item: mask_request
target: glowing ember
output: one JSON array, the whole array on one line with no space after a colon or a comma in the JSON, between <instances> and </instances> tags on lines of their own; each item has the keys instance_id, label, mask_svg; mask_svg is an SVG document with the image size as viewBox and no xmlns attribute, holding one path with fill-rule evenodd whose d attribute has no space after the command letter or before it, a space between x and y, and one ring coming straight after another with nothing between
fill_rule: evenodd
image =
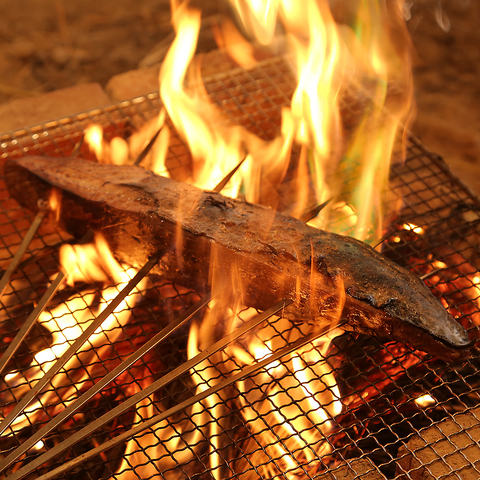
<instances>
[{"instance_id":1,"label":"glowing ember","mask_svg":"<svg viewBox=\"0 0 480 480\"><path fill-rule=\"evenodd\" d=\"M435 404L436 402L431 395L427 394L425 394L415 399L415 403L421 407L427 407Z\"/></svg>"},{"instance_id":2,"label":"glowing ember","mask_svg":"<svg viewBox=\"0 0 480 480\"><path fill-rule=\"evenodd\" d=\"M424 232L423 228L415 225L411 223L406 223L403 225L403 229L409 231L411 231L416 234L419 235L423 234Z\"/></svg>"},{"instance_id":3,"label":"glowing ember","mask_svg":"<svg viewBox=\"0 0 480 480\"><path fill-rule=\"evenodd\" d=\"M447 264L444 262L437 260L432 263L432 265L437 269L443 269L447 267ZM474 277L477 278L479 277Z\"/></svg>"}]
</instances>

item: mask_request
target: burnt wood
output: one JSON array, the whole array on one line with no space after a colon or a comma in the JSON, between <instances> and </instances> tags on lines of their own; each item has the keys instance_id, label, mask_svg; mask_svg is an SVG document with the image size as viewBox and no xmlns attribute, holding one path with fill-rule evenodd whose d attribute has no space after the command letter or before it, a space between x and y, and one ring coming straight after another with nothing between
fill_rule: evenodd
<instances>
[{"instance_id":1,"label":"burnt wood","mask_svg":"<svg viewBox=\"0 0 480 480\"><path fill-rule=\"evenodd\" d=\"M72 158L27 157L7 160L4 167L5 181L12 196L25 207L37 212L39 200L47 201L53 188L61 190L62 198L59 213L52 216L60 227L79 238L90 228L104 236L118 260L140 267L152 256L160 258L154 270L173 281L203 292L215 285L228 285L244 304L265 310L283 298L292 300L294 304L285 311L285 317L323 328L340 319L348 320L344 328L391 340L402 341L445 360L458 361L468 357L471 344L465 329L454 320L418 277L387 259L367 245L354 239L319 230L268 208L232 199L154 174L139 166L113 166Z\"/></svg>"}]
</instances>

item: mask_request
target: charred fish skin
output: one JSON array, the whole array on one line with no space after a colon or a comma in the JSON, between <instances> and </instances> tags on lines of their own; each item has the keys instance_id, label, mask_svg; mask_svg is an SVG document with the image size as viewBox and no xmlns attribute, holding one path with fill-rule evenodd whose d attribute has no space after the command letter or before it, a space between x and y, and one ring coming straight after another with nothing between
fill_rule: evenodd
<instances>
[{"instance_id":1,"label":"charred fish skin","mask_svg":"<svg viewBox=\"0 0 480 480\"><path fill-rule=\"evenodd\" d=\"M53 187L61 190L62 198L58 220L59 226L78 238L89 228L104 235L118 259L136 266L142 266L150 256L164 252L155 270L171 280L201 291L211 285L214 276L225 282L234 282L242 292L245 303L264 310L283 298L290 298L295 304L286 313L292 320L314 324L327 323L329 314L335 311L338 284L342 284L346 294L343 315L348 322L344 328L392 340L400 340L447 361L458 361L467 358L472 344L465 330L448 313L418 277L384 257L363 242L310 227L300 221L267 208L232 199L154 174L139 166L113 166L72 158L27 157L7 160L4 168L5 180L12 197L35 212L38 200L47 200Z\"/></svg>"}]
</instances>

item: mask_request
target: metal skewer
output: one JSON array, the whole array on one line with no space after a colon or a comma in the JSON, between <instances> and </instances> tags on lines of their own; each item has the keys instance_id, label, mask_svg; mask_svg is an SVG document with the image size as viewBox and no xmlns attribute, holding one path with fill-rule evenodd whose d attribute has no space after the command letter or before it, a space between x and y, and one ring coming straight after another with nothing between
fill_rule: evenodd
<instances>
[{"instance_id":1,"label":"metal skewer","mask_svg":"<svg viewBox=\"0 0 480 480\"><path fill-rule=\"evenodd\" d=\"M75 145L72 151L71 156L73 157L77 155L83 145L85 139L85 135L83 133L80 139Z\"/></svg>"},{"instance_id":2,"label":"metal skewer","mask_svg":"<svg viewBox=\"0 0 480 480\"><path fill-rule=\"evenodd\" d=\"M272 307L236 329L209 347L175 369L154 382L146 388L126 400L122 403L77 432L64 441L58 444L50 450L34 460L10 476L8 480L18 480L28 475L41 465L50 460L86 437L102 426L109 422L158 390L187 372L208 358L215 353L223 349L231 343L269 318L282 310L292 302L288 300L283 300ZM286 348L298 348L297 342ZM301 338L301 342L305 341L309 336ZM268 359L268 361L265 365L273 360Z\"/></svg>"},{"instance_id":3,"label":"metal skewer","mask_svg":"<svg viewBox=\"0 0 480 480\"><path fill-rule=\"evenodd\" d=\"M213 190L214 192L219 193L220 193L233 176L241 166L243 164L247 157L247 155L245 155L243 159L238 163L236 167L235 167L217 184Z\"/></svg>"},{"instance_id":4,"label":"metal skewer","mask_svg":"<svg viewBox=\"0 0 480 480\"><path fill-rule=\"evenodd\" d=\"M247 366L237 373L200 393L195 395L160 414L144 421L140 424L83 454L71 460L41 476L37 480L49 480L79 465L89 459L129 439L173 415L178 413L200 401L220 391L228 386L240 381L253 374L270 364L308 344L344 324L342 323L322 331L312 332L252 365ZM79 441L87 435L93 432L98 426L93 425L92 428L86 427L38 458L9 477L9 480L19 480L30 474L36 468ZM86 428L90 430L86 435L81 434ZM194 360L203 353L201 353L191 360ZM78 435L78 439L72 438ZM52 451L60 447L56 452ZM104 419L101 416L98 420Z\"/></svg>"},{"instance_id":5,"label":"metal skewer","mask_svg":"<svg viewBox=\"0 0 480 480\"><path fill-rule=\"evenodd\" d=\"M24 409L61 369L97 329L133 289L158 261L158 258L151 258L136 274L110 303L68 349L55 363L5 418L0 424L0 436L23 411Z\"/></svg>"},{"instance_id":6,"label":"metal skewer","mask_svg":"<svg viewBox=\"0 0 480 480\"><path fill-rule=\"evenodd\" d=\"M321 204L314 207L310 210L304 213L299 219L305 223L307 223L317 216L320 211L323 210L332 199L333 198L331 198Z\"/></svg>"},{"instance_id":7,"label":"metal skewer","mask_svg":"<svg viewBox=\"0 0 480 480\"><path fill-rule=\"evenodd\" d=\"M439 268L432 270L432 271L425 274L419 277L423 281L445 269L443 268Z\"/></svg>"},{"instance_id":8,"label":"metal skewer","mask_svg":"<svg viewBox=\"0 0 480 480\"><path fill-rule=\"evenodd\" d=\"M136 160L135 159L134 165L139 165L149 153L163 128L163 124L153 136L149 142L139 155Z\"/></svg>"},{"instance_id":9,"label":"metal skewer","mask_svg":"<svg viewBox=\"0 0 480 480\"><path fill-rule=\"evenodd\" d=\"M142 347L121 363L98 382L91 388L72 403L64 410L53 418L53 419L17 448L6 458L0 462L0 472L6 469L44 437L51 431L72 415L106 386L113 381L144 355L157 346L189 320L202 308L206 306L212 298L209 293L204 298L198 301L176 320L163 329L146 343Z\"/></svg>"},{"instance_id":10,"label":"metal skewer","mask_svg":"<svg viewBox=\"0 0 480 480\"><path fill-rule=\"evenodd\" d=\"M390 229L384 236L377 241L375 245L372 245L372 248L376 249L379 246L390 237L397 232L395 231L397 230L392 230Z\"/></svg>"},{"instance_id":11,"label":"metal skewer","mask_svg":"<svg viewBox=\"0 0 480 480\"><path fill-rule=\"evenodd\" d=\"M13 273L17 267L29 245L41 224L45 216L47 209L42 207L38 212L17 250L9 265L5 271L0 281L0 298L3 294L4 290L6 286L10 280Z\"/></svg>"}]
</instances>

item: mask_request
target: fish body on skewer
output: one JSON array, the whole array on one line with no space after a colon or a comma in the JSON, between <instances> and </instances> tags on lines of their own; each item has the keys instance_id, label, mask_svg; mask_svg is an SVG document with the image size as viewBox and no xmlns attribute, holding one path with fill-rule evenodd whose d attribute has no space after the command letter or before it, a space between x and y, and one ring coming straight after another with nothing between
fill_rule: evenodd
<instances>
[{"instance_id":1,"label":"fish body on skewer","mask_svg":"<svg viewBox=\"0 0 480 480\"><path fill-rule=\"evenodd\" d=\"M317 229L268 208L232 199L154 174L139 166L119 166L99 164L75 158L28 157L6 160L4 171L6 184L12 196L22 205L35 211L39 200L47 200L53 187L61 191L61 205L57 221L60 227L78 238L90 228L103 234L118 260L140 267L152 256L160 258L155 270L171 280L202 292L217 281L232 285L241 295L242 303L261 309L266 309L284 297L294 303L284 314L292 320L325 327L341 311L347 329L388 339L402 341L445 360L457 361L468 357L471 344L465 329L456 322L418 277L387 259L363 242Z\"/></svg>"}]
</instances>

